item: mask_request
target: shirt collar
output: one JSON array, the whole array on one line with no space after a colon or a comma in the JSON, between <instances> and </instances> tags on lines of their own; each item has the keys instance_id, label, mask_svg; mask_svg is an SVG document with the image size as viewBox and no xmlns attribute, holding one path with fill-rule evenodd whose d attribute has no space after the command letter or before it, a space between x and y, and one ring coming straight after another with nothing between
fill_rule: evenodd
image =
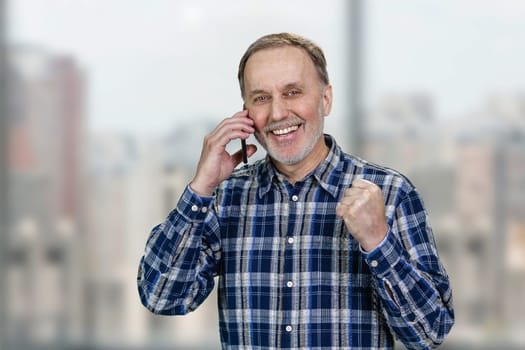
<instances>
[{"instance_id":1,"label":"shirt collar","mask_svg":"<svg viewBox=\"0 0 525 350\"><path fill-rule=\"evenodd\" d=\"M342 151L332 136L325 134L324 136L325 142L329 148L329 152L326 158L308 175L304 178L312 177L315 178L322 188L332 195L334 198L338 198L339 189L338 191L341 170L342 168L341 157ZM261 165L258 172L259 180L259 197L262 197L270 191L273 182L278 176L278 172L267 155L265 160Z\"/></svg>"}]
</instances>

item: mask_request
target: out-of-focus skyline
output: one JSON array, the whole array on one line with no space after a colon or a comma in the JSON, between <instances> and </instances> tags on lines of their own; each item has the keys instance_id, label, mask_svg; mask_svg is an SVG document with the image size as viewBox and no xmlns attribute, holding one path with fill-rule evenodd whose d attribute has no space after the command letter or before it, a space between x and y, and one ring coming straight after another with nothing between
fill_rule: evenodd
<instances>
[{"instance_id":1,"label":"out-of-focus skyline","mask_svg":"<svg viewBox=\"0 0 525 350\"><path fill-rule=\"evenodd\" d=\"M7 230L0 243L7 257L0 267L6 278L0 289L5 295L5 348L14 349L216 349L219 342L216 295L212 295L198 310L184 317L165 317L151 314L140 304L136 283L137 266L150 230L168 215L193 177L204 135L220 121L241 107L236 77L237 62L249 43L266 32L295 31L318 42L326 53L335 102L325 128L346 151L402 172L419 188L428 210L440 255L451 279L457 321L442 349L525 349L525 306L525 76L522 63L525 59L525 2L514 0L501 1L433 0L364 1L268 0L264 4L226 0L220 2L152 0L147 4L134 0L10 0L7 17L10 45L5 46L7 85L0 95L5 101L6 142L7 159L0 161L0 170L6 170L9 198L0 200L7 208ZM352 6L362 4L363 12L351 13ZM350 32L362 20L364 31ZM362 43L363 51L352 50L354 44ZM355 70L354 62L362 62L361 72ZM238 149L238 139L228 145Z\"/></svg>"},{"instance_id":2,"label":"out-of-focus skyline","mask_svg":"<svg viewBox=\"0 0 525 350\"><path fill-rule=\"evenodd\" d=\"M335 67L344 65L336 60L341 54L329 51L347 50L339 44L343 24L339 13L346 11L344 2L338 1L328 7L318 4L315 9L310 1L308 11L304 11L302 1L271 1L262 6L236 1L155 1L147 5L138 1L73 1L53 0L44 2L24 0L10 2L10 37L13 43L37 44L43 48L74 55L89 72L91 90L89 95L91 128L98 131L109 130L140 132L161 132L173 126L178 121L199 117L218 121L240 110L241 100L236 77L238 61L249 44L258 37L273 31L294 31L310 37L321 44L332 59L331 64ZM304 21L288 21L294 12L303 17ZM343 75L334 70L334 77ZM195 105L195 99L203 102Z\"/></svg>"},{"instance_id":3,"label":"out-of-focus skyline","mask_svg":"<svg viewBox=\"0 0 525 350\"><path fill-rule=\"evenodd\" d=\"M444 0L422 1L412 0L390 1L373 0L367 3L365 40L368 45L366 87L370 88L368 96L374 100L386 91L398 90L405 91L421 90L432 93L438 108L438 115L442 117L456 117L476 107L481 100L492 94L507 93L518 90L525 91L525 66L521 63L525 61L525 2L518 0Z\"/></svg>"},{"instance_id":4,"label":"out-of-focus skyline","mask_svg":"<svg viewBox=\"0 0 525 350\"><path fill-rule=\"evenodd\" d=\"M13 44L37 45L44 49L73 55L89 73L90 93L88 97L91 129L97 131L129 131L135 133L151 132L156 134L184 119L199 117L220 120L236 111L240 102L236 73L238 61L247 46L257 37L273 31L294 31L314 39L325 49L336 94L333 114L342 119L348 111L338 91L344 91L347 78L344 60L346 47L341 47L341 33L348 32L350 26L337 14L347 10L344 2L320 3L315 8L300 1L272 2L256 7L249 3L234 1L177 1L157 0L147 5L140 1L118 0L109 1L67 0L18 0L9 2L9 36ZM525 66L525 2L517 0L435 0L422 2L415 0L387 1L372 0L364 2L365 103L374 104L381 95L395 91L408 92L421 91L433 94L439 117L456 117L475 107L480 100L491 94L525 90ZM287 19L294 14L303 18L292 23ZM195 106L194 99L204 102ZM261 25L253 25L254 17Z\"/></svg>"}]
</instances>

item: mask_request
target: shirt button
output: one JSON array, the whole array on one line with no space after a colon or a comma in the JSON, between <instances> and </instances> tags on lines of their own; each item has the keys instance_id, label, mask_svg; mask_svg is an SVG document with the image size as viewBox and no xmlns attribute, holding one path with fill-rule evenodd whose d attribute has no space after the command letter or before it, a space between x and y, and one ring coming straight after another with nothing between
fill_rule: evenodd
<instances>
[{"instance_id":1,"label":"shirt button","mask_svg":"<svg viewBox=\"0 0 525 350\"><path fill-rule=\"evenodd\" d=\"M292 197L292 201L296 202L298 200L298 196L297 195L293 195Z\"/></svg>"},{"instance_id":2,"label":"shirt button","mask_svg":"<svg viewBox=\"0 0 525 350\"><path fill-rule=\"evenodd\" d=\"M206 213L208 209L207 207L202 207L201 210L202 213Z\"/></svg>"},{"instance_id":3,"label":"shirt button","mask_svg":"<svg viewBox=\"0 0 525 350\"><path fill-rule=\"evenodd\" d=\"M288 237L287 241L289 244L293 244L294 242L294 238L292 237Z\"/></svg>"},{"instance_id":4,"label":"shirt button","mask_svg":"<svg viewBox=\"0 0 525 350\"><path fill-rule=\"evenodd\" d=\"M370 263L371 266L374 267L374 268L378 266L378 264L377 260L372 260Z\"/></svg>"},{"instance_id":5,"label":"shirt button","mask_svg":"<svg viewBox=\"0 0 525 350\"><path fill-rule=\"evenodd\" d=\"M293 287L293 282L292 281L288 281L286 285L288 285L286 286L290 288Z\"/></svg>"},{"instance_id":6,"label":"shirt button","mask_svg":"<svg viewBox=\"0 0 525 350\"><path fill-rule=\"evenodd\" d=\"M198 210L198 206L197 205L193 205L191 208L191 209L193 212L197 212Z\"/></svg>"},{"instance_id":7,"label":"shirt button","mask_svg":"<svg viewBox=\"0 0 525 350\"><path fill-rule=\"evenodd\" d=\"M290 333L292 330L293 329L291 325L287 325L285 328L286 332Z\"/></svg>"}]
</instances>

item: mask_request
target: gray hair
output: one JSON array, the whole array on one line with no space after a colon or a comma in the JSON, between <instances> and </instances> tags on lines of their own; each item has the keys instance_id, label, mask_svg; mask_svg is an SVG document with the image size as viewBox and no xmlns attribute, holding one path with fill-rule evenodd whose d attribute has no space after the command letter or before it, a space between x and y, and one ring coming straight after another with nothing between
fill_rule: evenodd
<instances>
[{"instance_id":1,"label":"gray hair","mask_svg":"<svg viewBox=\"0 0 525 350\"><path fill-rule=\"evenodd\" d=\"M278 33L266 35L258 39L250 45L240 60L238 71L238 79L242 96L244 97L245 89L244 73L247 61L256 52L264 49L285 46L291 46L303 49L311 59L318 73L320 81L325 84L329 84L329 79L326 65L326 60L322 49L316 44L310 40L294 34L288 33Z\"/></svg>"}]
</instances>

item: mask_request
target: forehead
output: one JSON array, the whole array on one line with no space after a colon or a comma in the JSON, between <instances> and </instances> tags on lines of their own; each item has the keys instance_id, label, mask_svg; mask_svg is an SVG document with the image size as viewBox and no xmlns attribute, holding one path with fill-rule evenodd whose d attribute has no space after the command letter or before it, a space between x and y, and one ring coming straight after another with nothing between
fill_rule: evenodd
<instances>
[{"instance_id":1,"label":"forehead","mask_svg":"<svg viewBox=\"0 0 525 350\"><path fill-rule=\"evenodd\" d=\"M313 79L318 80L318 76L313 62L309 56L303 49L292 46L283 46L264 49L256 52L249 58L246 64L244 75L245 81L249 91L251 85L256 85L272 83L275 84L283 83L288 84L292 80L299 80L303 81Z\"/></svg>"}]
</instances>

